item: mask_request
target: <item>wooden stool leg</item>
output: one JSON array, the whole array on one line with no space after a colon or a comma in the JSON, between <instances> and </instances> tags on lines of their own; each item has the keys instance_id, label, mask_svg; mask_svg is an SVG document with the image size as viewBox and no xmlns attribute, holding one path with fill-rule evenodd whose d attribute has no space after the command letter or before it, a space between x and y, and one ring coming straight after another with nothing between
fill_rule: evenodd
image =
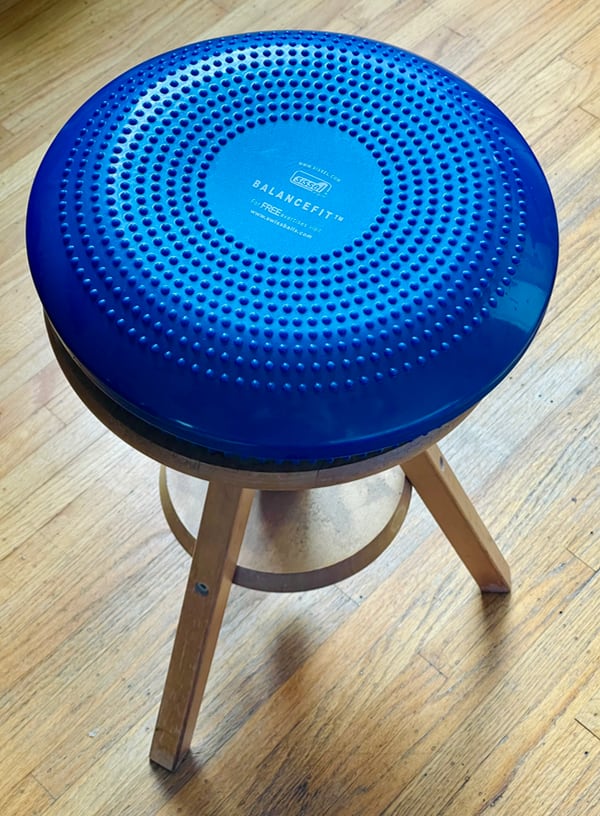
<instances>
[{"instance_id":1,"label":"wooden stool leg","mask_svg":"<svg viewBox=\"0 0 600 816\"><path fill-rule=\"evenodd\" d=\"M191 741L224 613L254 493L253 490L213 482L209 485L194 552L150 754L152 761L169 770L175 770L187 754Z\"/></svg>"},{"instance_id":2,"label":"wooden stool leg","mask_svg":"<svg viewBox=\"0 0 600 816\"><path fill-rule=\"evenodd\" d=\"M459 482L447 463L437 445L433 445L421 454L401 464L402 469L426 505L483 592L510 592L510 570L508 565Z\"/></svg>"}]
</instances>

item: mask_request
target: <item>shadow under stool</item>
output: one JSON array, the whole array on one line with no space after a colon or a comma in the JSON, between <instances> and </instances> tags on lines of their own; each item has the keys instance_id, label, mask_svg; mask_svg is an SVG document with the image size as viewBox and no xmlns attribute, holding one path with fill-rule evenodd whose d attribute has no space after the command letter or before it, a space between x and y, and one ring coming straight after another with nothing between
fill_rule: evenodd
<instances>
[{"instance_id":1,"label":"shadow under stool","mask_svg":"<svg viewBox=\"0 0 600 816\"><path fill-rule=\"evenodd\" d=\"M161 500L169 526L193 557L151 750L154 762L174 770L188 752L232 582L267 591L301 591L337 582L365 567L395 538L415 488L483 592L507 592L510 587L509 567L436 444L517 364L539 327L552 290L558 255L557 219L547 182L527 143L505 116L473 87L433 63L384 43L326 32L279 31L230 36L191 45L148 60L112 81L80 107L51 144L33 183L27 218L27 251L54 353L67 378L89 409L117 435L161 464ZM239 555L255 493L279 495L351 483L394 468L400 477L394 506L370 542L342 557L327 539L318 542L319 563L303 549L280 571L239 563ZM172 490L173 472L208 482L197 534L183 518Z\"/></svg>"}]
</instances>

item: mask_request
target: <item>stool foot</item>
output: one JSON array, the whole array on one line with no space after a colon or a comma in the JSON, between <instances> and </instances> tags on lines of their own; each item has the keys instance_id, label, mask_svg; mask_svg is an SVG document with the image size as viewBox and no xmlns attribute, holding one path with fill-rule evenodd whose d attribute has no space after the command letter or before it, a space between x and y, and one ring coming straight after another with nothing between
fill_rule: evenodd
<instances>
[{"instance_id":1,"label":"stool foot","mask_svg":"<svg viewBox=\"0 0 600 816\"><path fill-rule=\"evenodd\" d=\"M189 749L217 640L254 494L253 490L212 482L209 486L194 552L150 754L151 760L170 771L175 770L185 757Z\"/></svg>"},{"instance_id":2,"label":"stool foot","mask_svg":"<svg viewBox=\"0 0 600 816\"><path fill-rule=\"evenodd\" d=\"M450 468L437 445L433 445L424 452L413 458L402 463L401 467L482 591L504 593L510 591L510 569L508 565L456 477Z\"/></svg>"}]
</instances>

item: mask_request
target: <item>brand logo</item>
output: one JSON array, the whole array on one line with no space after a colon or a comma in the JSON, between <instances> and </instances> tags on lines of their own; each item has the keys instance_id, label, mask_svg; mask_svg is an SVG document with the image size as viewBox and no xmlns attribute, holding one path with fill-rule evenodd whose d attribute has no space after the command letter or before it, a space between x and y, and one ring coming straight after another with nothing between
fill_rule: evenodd
<instances>
[{"instance_id":1,"label":"brand logo","mask_svg":"<svg viewBox=\"0 0 600 816\"><path fill-rule=\"evenodd\" d=\"M330 183L313 175L303 171L295 171L289 181L296 186L311 193L321 195L325 195L331 190L332 186Z\"/></svg>"},{"instance_id":2,"label":"brand logo","mask_svg":"<svg viewBox=\"0 0 600 816\"><path fill-rule=\"evenodd\" d=\"M290 192L270 184L259 179L255 179L252 183L253 188L285 204L289 204L298 209L324 219L340 222L344 221L344 216L328 209L324 202L315 203L302 197L296 195L294 191ZM264 208L264 202L257 200L252 200L254 205ZM277 202L270 202L274 207L278 207ZM327 186L329 186L327 182L322 182Z\"/></svg>"}]
</instances>

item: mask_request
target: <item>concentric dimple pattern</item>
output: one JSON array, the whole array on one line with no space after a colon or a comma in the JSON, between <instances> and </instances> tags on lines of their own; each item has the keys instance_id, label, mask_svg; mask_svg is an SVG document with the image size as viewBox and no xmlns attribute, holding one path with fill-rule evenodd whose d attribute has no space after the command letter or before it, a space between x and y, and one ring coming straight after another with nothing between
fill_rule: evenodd
<instances>
[{"instance_id":1,"label":"concentric dimple pattern","mask_svg":"<svg viewBox=\"0 0 600 816\"><path fill-rule=\"evenodd\" d=\"M187 390L202 400L245 401L246 411L263 412L267 395L295 395L295 411L312 411L318 395L357 392L365 401L382 399L379 384L397 379L398 399L406 400L415 370L431 367L432 384L439 376L439 359L449 354L451 369L460 368L457 346L487 342L480 329L500 310L501 322L512 319L525 290L516 284L524 255L529 265L537 250L531 243L532 161L522 141L494 106L462 81L421 58L370 40L313 32L274 32L223 38L179 49L135 68L96 95L70 122L70 150L63 144L56 205L63 251L70 271L66 285L88 302L98 336L118 333L123 355L133 355L142 385L121 396L160 422L161 410L146 393L153 383L164 390L175 377L188 380ZM354 418L340 432L356 455L354 440L363 437L389 444L402 423L390 408L387 428L378 409L375 427L358 428ZM228 452L227 444L196 408L197 424L184 409L180 422L189 434ZM305 443L316 457L328 454L325 439ZM268 145L278 144L278 165L270 171ZM543 302L530 322L537 324L551 286L552 268ZM49 309L61 336L70 334ZM168 421L178 422L175 406ZM110 386L110 376L96 374ZM248 438L257 433L249 422Z\"/></svg>"}]
</instances>

